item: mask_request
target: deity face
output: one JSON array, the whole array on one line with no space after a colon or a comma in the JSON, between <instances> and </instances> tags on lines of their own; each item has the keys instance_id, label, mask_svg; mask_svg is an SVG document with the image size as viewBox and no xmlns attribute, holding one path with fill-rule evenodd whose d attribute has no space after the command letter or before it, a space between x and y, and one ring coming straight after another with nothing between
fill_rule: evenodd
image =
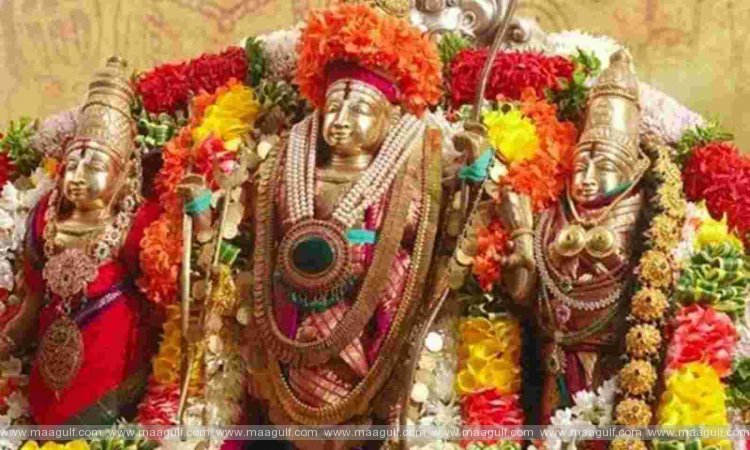
<instances>
[{"instance_id":1,"label":"deity face","mask_svg":"<svg viewBox=\"0 0 750 450\"><path fill-rule=\"evenodd\" d=\"M121 170L109 154L101 150L90 148L72 150L66 157L62 188L64 197L74 205L77 210L86 211L106 208L115 193Z\"/></svg>"},{"instance_id":2,"label":"deity face","mask_svg":"<svg viewBox=\"0 0 750 450\"><path fill-rule=\"evenodd\" d=\"M570 192L573 198L578 203L584 205L595 203L607 203L624 183L631 181L631 169L623 166L622 162L611 151L607 151L599 144L593 144L590 148L581 150L576 155L574 162L574 170Z\"/></svg>"},{"instance_id":3,"label":"deity face","mask_svg":"<svg viewBox=\"0 0 750 450\"><path fill-rule=\"evenodd\" d=\"M417 0L411 10L410 19L413 24L431 33L450 32L460 32L476 38L480 41L487 42L493 40L495 29L502 13L507 7L506 0Z\"/></svg>"},{"instance_id":4,"label":"deity face","mask_svg":"<svg viewBox=\"0 0 750 450\"><path fill-rule=\"evenodd\" d=\"M368 85L358 81L347 80L334 83L328 91L323 113L322 136L334 155L343 156L351 156L376 153L386 135L393 111L393 107L384 95Z\"/></svg>"}]
</instances>

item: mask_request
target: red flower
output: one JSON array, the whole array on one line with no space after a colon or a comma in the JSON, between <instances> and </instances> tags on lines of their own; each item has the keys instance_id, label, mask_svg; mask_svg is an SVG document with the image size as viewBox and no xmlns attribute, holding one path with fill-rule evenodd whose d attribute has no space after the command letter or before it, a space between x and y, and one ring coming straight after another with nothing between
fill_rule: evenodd
<instances>
[{"instance_id":1,"label":"red flower","mask_svg":"<svg viewBox=\"0 0 750 450\"><path fill-rule=\"evenodd\" d=\"M15 166L12 161L5 152L0 153L0 189L10 180L13 178L15 171ZM0 134L0 140L2 137Z\"/></svg>"},{"instance_id":2,"label":"red flower","mask_svg":"<svg viewBox=\"0 0 750 450\"><path fill-rule=\"evenodd\" d=\"M507 253L508 245L507 234L501 222L496 221L491 223L487 228L483 227L478 230L478 252L473 261L473 272L477 279L482 289L486 292L491 291L495 282L500 279L501 273L501 257Z\"/></svg>"},{"instance_id":3,"label":"red flower","mask_svg":"<svg viewBox=\"0 0 750 450\"><path fill-rule=\"evenodd\" d=\"M188 63L166 64L155 68L146 74L140 77L136 84L136 90L142 99L144 107L149 113L172 113L187 106L191 93L196 94L202 91L212 93L218 88L226 84L232 78L241 80L245 78L247 71L247 63L245 51L238 47L232 47L219 54L205 54Z\"/></svg>"},{"instance_id":4,"label":"red flower","mask_svg":"<svg viewBox=\"0 0 750 450\"><path fill-rule=\"evenodd\" d=\"M562 88L561 80L571 80L575 65L569 60L559 56L548 56L532 52L508 52L498 54L494 61L484 98L492 100L500 98L508 100L520 100L524 91L531 87L539 98L543 98L547 89L557 90ZM488 54L488 49L467 49L460 52L454 59L450 67L450 86L453 106L457 107L474 102L482 70Z\"/></svg>"},{"instance_id":5,"label":"red flower","mask_svg":"<svg viewBox=\"0 0 750 450\"><path fill-rule=\"evenodd\" d=\"M521 407L518 395L514 394L501 396L495 389L489 389L471 394L462 396L461 400L462 418L465 426L469 427L506 426L522 426L525 420L523 411ZM497 442L497 440L482 440L482 442L489 444ZM465 445L475 441L462 442Z\"/></svg>"},{"instance_id":6,"label":"red flower","mask_svg":"<svg viewBox=\"0 0 750 450\"><path fill-rule=\"evenodd\" d=\"M683 171L684 186L687 199L696 202L705 200L708 210L715 219L720 219L726 214L729 226L749 243L748 236L750 229L750 160L743 156L735 146L726 142L718 142L709 144L694 151L686 162Z\"/></svg>"},{"instance_id":7,"label":"red flower","mask_svg":"<svg viewBox=\"0 0 750 450\"><path fill-rule=\"evenodd\" d=\"M692 362L700 362L710 365L716 370L720 377L730 375L734 348L738 338L738 334L729 316L721 312L717 312L712 308L704 308L699 305L693 305L681 309L673 321L674 331L667 350L666 363L668 371L677 370L685 364Z\"/></svg>"}]
</instances>

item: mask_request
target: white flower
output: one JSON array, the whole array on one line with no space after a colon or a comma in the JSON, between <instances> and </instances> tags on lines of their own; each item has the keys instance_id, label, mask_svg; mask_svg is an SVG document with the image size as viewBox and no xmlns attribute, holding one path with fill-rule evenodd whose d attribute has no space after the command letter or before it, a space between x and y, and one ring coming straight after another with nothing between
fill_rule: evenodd
<instances>
[{"instance_id":1,"label":"white flower","mask_svg":"<svg viewBox=\"0 0 750 450\"><path fill-rule=\"evenodd\" d=\"M297 25L291 29L285 30L280 30L258 37L263 43L268 59L268 78L273 81L290 81L293 77L296 70L298 56L296 50L297 42L301 34L301 25Z\"/></svg>"},{"instance_id":2,"label":"white flower","mask_svg":"<svg viewBox=\"0 0 750 450\"><path fill-rule=\"evenodd\" d=\"M437 398L443 401L448 401L451 397L453 393L453 388L456 372L455 364L451 364L451 361L441 360L438 363L434 376L433 387L433 391Z\"/></svg>"},{"instance_id":3,"label":"white flower","mask_svg":"<svg viewBox=\"0 0 750 450\"><path fill-rule=\"evenodd\" d=\"M602 62L602 70L609 65L610 56L623 47L620 44L611 38L604 36L596 36L576 30L569 30L558 33L555 33L548 36L548 41L552 48L554 54L562 56L574 56L578 53L578 49L594 54Z\"/></svg>"},{"instance_id":4,"label":"white flower","mask_svg":"<svg viewBox=\"0 0 750 450\"><path fill-rule=\"evenodd\" d=\"M10 394L6 400L8 407L7 415L12 419L16 419L28 415L29 411L29 404L27 398L17 391Z\"/></svg>"},{"instance_id":5,"label":"white flower","mask_svg":"<svg viewBox=\"0 0 750 450\"><path fill-rule=\"evenodd\" d=\"M641 82L639 86L642 115L641 122L641 134L654 134L658 136L666 143L670 144L678 142L687 129L702 125L705 121L702 116L689 109L670 96L655 88Z\"/></svg>"},{"instance_id":6,"label":"white flower","mask_svg":"<svg viewBox=\"0 0 750 450\"><path fill-rule=\"evenodd\" d=\"M428 402L425 406L425 410L426 416L420 420L420 424L427 424L422 420L429 418L430 425L445 429L458 429L461 425L461 419L459 406L452 403L448 404L438 401Z\"/></svg>"}]
</instances>

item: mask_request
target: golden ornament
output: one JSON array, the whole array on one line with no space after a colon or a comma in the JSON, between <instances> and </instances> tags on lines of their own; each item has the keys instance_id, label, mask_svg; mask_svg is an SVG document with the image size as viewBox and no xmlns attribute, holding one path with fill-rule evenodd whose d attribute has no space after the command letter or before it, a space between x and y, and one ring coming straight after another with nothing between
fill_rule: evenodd
<instances>
[{"instance_id":1,"label":"golden ornament","mask_svg":"<svg viewBox=\"0 0 750 450\"><path fill-rule=\"evenodd\" d=\"M621 389L630 394L637 396L649 394L652 390L657 379L657 374L655 368L650 362L643 360L633 360L624 366L620 372L619 382Z\"/></svg>"},{"instance_id":2,"label":"golden ornament","mask_svg":"<svg viewBox=\"0 0 750 450\"><path fill-rule=\"evenodd\" d=\"M683 197L681 183L664 183L658 190L657 194L659 206L669 215L675 218L680 219L684 218L687 209L686 202Z\"/></svg>"},{"instance_id":3,"label":"golden ornament","mask_svg":"<svg viewBox=\"0 0 750 450\"><path fill-rule=\"evenodd\" d=\"M641 280L648 285L657 288L668 288L672 282L672 268L670 262L670 257L662 251L656 250L649 250L642 256L639 267Z\"/></svg>"},{"instance_id":4,"label":"golden ornament","mask_svg":"<svg viewBox=\"0 0 750 450\"><path fill-rule=\"evenodd\" d=\"M614 439L611 444L610 450L647 450L647 447L644 441L639 440Z\"/></svg>"},{"instance_id":5,"label":"golden ornament","mask_svg":"<svg viewBox=\"0 0 750 450\"><path fill-rule=\"evenodd\" d=\"M654 243L654 247L660 250L668 251L677 246L680 240L680 228L677 220L667 215L658 215L653 220L650 228L648 234Z\"/></svg>"},{"instance_id":6,"label":"golden ornament","mask_svg":"<svg viewBox=\"0 0 750 450\"><path fill-rule=\"evenodd\" d=\"M631 307L631 312L635 318L644 321L656 321L662 318L668 306L668 301L666 296L661 290L650 288L645 288L640 290L633 296Z\"/></svg>"},{"instance_id":7,"label":"golden ornament","mask_svg":"<svg viewBox=\"0 0 750 450\"><path fill-rule=\"evenodd\" d=\"M648 404L643 400L631 398L624 398L616 407L615 412L615 416L617 423L627 426L634 427L644 427L650 425L652 418L652 411Z\"/></svg>"},{"instance_id":8,"label":"golden ornament","mask_svg":"<svg viewBox=\"0 0 750 450\"><path fill-rule=\"evenodd\" d=\"M658 329L652 325L638 325L631 328L626 335L626 349L631 356L638 358L645 358L653 356L657 354L662 343L662 338Z\"/></svg>"}]
</instances>

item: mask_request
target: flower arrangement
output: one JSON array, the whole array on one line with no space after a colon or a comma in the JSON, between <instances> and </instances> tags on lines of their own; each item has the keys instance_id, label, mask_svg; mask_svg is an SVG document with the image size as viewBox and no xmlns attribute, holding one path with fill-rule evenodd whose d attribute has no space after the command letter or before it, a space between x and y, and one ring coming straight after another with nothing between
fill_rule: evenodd
<instances>
[{"instance_id":1,"label":"flower arrangement","mask_svg":"<svg viewBox=\"0 0 750 450\"><path fill-rule=\"evenodd\" d=\"M574 65L570 59L558 56L550 56L533 52L503 52L498 54L494 62L486 90L485 98L489 100L501 99L507 101L518 101L527 89L532 89L538 97L544 97L547 91L562 89L562 80L572 80ZM461 51L453 58L450 68L449 88L451 96L451 102L454 108L473 103L475 99L478 80L488 56L488 49L466 49Z\"/></svg>"},{"instance_id":2,"label":"flower arrangement","mask_svg":"<svg viewBox=\"0 0 750 450\"><path fill-rule=\"evenodd\" d=\"M458 374L456 380L456 391L460 397L463 426L519 426L524 424L524 417L519 398L521 383L520 364L521 342L521 326L513 319L506 317L491 318L477 317L464 320L459 326L459 357ZM495 444L494 440L485 444Z\"/></svg>"},{"instance_id":3,"label":"flower arrangement","mask_svg":"<svg viewBox=\"0 0 750 450\"><path fill-rule=\"evenodd\" d=\"M658 188L655 197L656 214L652 220L652 227L647 234L646 248L640 260L637 271L639 288L633 295L628 318L630 327L626 334L626 351L627 361L620 371L617 384L621 394L614 407L614 420L616 424L628 426L649 426L653 418L652 404L661 358L660 346L663 341L662 329L669 310L668 299L672 296L675 280L673 275L676 265L669 247L672 238L670 234L658 230L665 223L682 228L685 223L686 204L682 192L681 179L674 174L679 172L668 147L648 143L648 150L654 154L653 175ZM635 441L638 448L644 448L643 441ZM665 188L670 195L660 195ZM623 441L619 441L615 447L624 446Z\"/></svg>"},{"instance_id":4,"label":"flower arrangement","mask_svg":"<svg viewBox=\"0 0 750 450\"><path fill-rule=\"evenodd\" d=\"M400 19L383 15L364 5L343 5L309 14L298 49L299 58L295 81L302 95L316 107L323 105L325 94L326 68L331 61L350 61L387 75L397 85L406 109L415 114L421 114L428 106L437 104L441 96L441 69L436 47L426 36Z\"/></svg>"},{"instance_id":5,"label":"flower arrangement","mask_svg":"<svg viewBox=\"0 0 750 450\"><path fill-rule=\"evenodd\" d=\"M521 101L518 105L506 104L506 110L490 110L484 114L483 121L488 130L489 140L500 159L508 162L508 173L502 183L509 185L517 192L530 195L535 213L545 209L558 199L563 190L565 181L572 170L572 160L578 133L574 123L561 121L557 117L557 107L545 99L539 98L535 92L528 88L521 96Z\"/></svg>"},{"instance_id":6,"label":"flower arrangement","mask_svg":"<svg viewBox=\"0 0 750 450\"><path fill-rule=\"evenodd\" d=\"M198 58L185 63L165 64L157 67L139 77L136 82L136 90L141 99L143 106L149 113L156 114L163 113L174 114L179 109L186 108L192 94L198 94L202 92L214 93L216 89L224 85L231 79L244 80L248 70L248 63L244 49L237 47L231 47L219 54L204 54Z\"/></svg>"},{"instance_id":7,"label":"flower arrangement","mask_svg":"<svg viewBox=\"0 0 750 450\"><path fill-rule=\"evenodd\" d=\"M579 391L574 395L572 407L557 410L550 420L552 428L557 428L562 431L573 425L581 427L590 426L606 426L611 424L613 420L613 407L616 389L616 378L605 381L596 391ZM569 446L571 442L566 439L550 437L545 440L546 450L560 450Z\"/></svg>"}]
</instances>

